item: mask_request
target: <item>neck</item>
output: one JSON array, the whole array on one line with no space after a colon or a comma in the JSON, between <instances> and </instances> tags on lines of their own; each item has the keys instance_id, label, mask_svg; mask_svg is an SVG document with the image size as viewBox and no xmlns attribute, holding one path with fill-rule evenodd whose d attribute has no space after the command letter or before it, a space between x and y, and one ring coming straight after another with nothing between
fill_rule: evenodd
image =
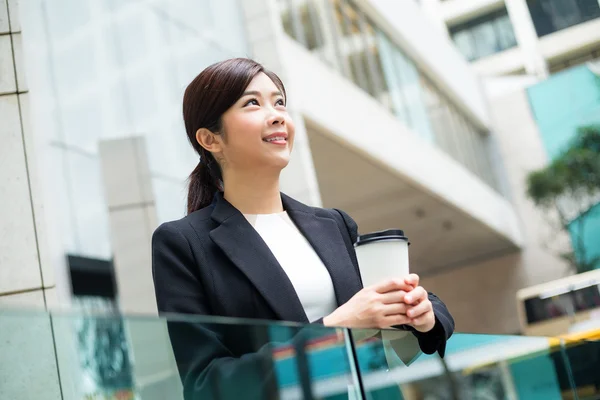
<instances>
[{"instance_id":1,"label":"neck","mask_svg":"<svg viewBox=\"0 0 600 400\"><path fill-rule=\"evenodd\" d=\"M279 172L275 174L271 173L258 173L256 171L245 173L224 173L224 198L243 214L270 214L284 211L280 193L279 182Z\"/></svg>"}]
</instances>

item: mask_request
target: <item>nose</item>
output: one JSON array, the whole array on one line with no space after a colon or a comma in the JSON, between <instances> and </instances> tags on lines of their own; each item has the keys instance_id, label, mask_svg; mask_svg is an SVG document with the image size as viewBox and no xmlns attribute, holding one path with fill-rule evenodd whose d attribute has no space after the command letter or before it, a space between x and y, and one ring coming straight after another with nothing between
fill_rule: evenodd
<instances>
[{"instance_id":1,"label":"nose","mask_svg":"<svg viewBox=\"0 0 600 400\"><path fill-rule=\"evenodd\" d=\"M285 118L284 114L279 111L280 110L273 109L270 114L267 120L267 123L269 126L274 125L285 125Z\"/></svg>"}]
</instances>

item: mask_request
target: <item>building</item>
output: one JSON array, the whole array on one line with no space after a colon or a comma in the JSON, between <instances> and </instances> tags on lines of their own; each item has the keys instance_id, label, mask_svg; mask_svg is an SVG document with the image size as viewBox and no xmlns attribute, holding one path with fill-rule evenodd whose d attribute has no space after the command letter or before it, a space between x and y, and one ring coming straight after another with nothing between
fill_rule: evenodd
<instances>
[{"instance_id":1,"label":"building","mask_svg":"<svg viewBox=\"0 0 600 400\"><path fill-rule=\"evenodd\" d=\"M488 76L525 74L543 78L550 74L600 57L600 3L596 0L421 0L423 8L442 31L450 37L462 53L472 64L476 72Z\"/></svg>"},{"instance_id":2,"label":"building","mask_svg":"<svg viewBox=\"0 0 600 400\"><path fill-rule=\"evenodd\" d=\"M600 123L598 104L598 85L600 50L600 2L591 0L424 0L420 4L430 17L453 42L481 77L490 102L490 109L500 118L506 104L501 98L511 98L527 110L516 114L513 108L507 109L505 116L515 122L515 129L535 123L548 160L557 157L565 148L579 127ZM591 214L586 220L587 232L583 233L583 240L592 255L600 254L600 247L596 243L597 233L600 229L600 219ZM571 225L570 232L571 240L578 240L577 228L579 221L575 220ZM517 115L525 118L518 123ZM515 96L527 100L523 101L515 100Z\"/></svg>"},{"instance_id":3,"label":"building","mask_svg":"<svg viewBox=\"0 0 600 400\"><path fill-rule=\"evenodd\" d=\"M62 9L45 0L21 2L20 7L13 0L0 3L0 119L1 145L0 194L0 305L56 306L89 303L89 298L113 298L124 312L155 313L151 276L150 237L158 223L185 215L185 180L197 161L186 140L180 113L183 89L194 76L212 62L235 56L251 56L280 74L289 90L291 112L297 125L295 156L282 177L282 191L309 204L343 208L356 219L363 232L395 227L405 229L411 241L411 269L422 276L422 284L442 297L451 309L461 331L510 333L519 331L515 300L515 290L564 275L564 266L539 238L549 231L543 219L522 194L525 172L548 161L534 123L516 135L511 123L489 107L480 80L446 36L433 25L416 2L372 0L346 1L205 0L201 1L73 2ZM504 110L520 113L508 102ZM94 278L95 289L85 284Z\"/></svg>"}]
</instances>

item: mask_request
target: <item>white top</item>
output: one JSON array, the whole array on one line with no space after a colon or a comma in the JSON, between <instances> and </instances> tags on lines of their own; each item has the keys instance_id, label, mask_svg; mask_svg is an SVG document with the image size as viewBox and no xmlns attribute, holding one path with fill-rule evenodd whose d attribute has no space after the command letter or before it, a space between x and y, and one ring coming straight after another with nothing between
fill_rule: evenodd
<instances>
[{"instance_id":1,"label":"white top","mask_svg":"<svg viewBox=\"0 0 600 400\"><path fill-rule=\"evenodd\" d=\"M333 312L337 306L334 289L330 274L323 263L310 244L295 225L286 212L272 214L244 215L265 242L291 281L303 307L307 317L310 322L326 316Z\"/></svg>"}]
</instances>

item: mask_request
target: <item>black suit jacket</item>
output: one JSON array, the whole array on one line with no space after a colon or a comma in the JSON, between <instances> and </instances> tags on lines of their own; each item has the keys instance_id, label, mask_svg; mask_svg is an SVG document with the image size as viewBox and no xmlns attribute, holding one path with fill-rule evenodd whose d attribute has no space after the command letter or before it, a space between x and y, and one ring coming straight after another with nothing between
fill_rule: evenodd
<instances>
[{"instance_id":1,"label":"black suit jacket","mask_svg":"<svg viewBox=\"0 0 600 400\"><path fill-rule=\"evenodd\" d=\"M159 314L171 313L220 316L309 323L294 287L268 247L244 216L218 193L211 205L188 215L182 219L162 224L155 232L152 239L153 274ZM223 374L218 368L230 368L241 373L252 373L255 359L240 361L258 350L251 331L229 330L221 326L188 326L169 323L172 344L187 396L194 397L191 393L200 391L206 380L218 381ZM331 275L338 305L343 304L363 288L353 245L358 235L357 225L347 214L340 210L309 207L282 194L283 206L294 223L316 251ZM444 304L434 295L429 294L436 317L436 327L426 334L414 332L424 353L431 354L437 350L443 357L446 341L454 331L454 322ZM238 357L236 364L230 362ZM249 368L239 367L247 364Z\"/></svg>"}]
</instances>

